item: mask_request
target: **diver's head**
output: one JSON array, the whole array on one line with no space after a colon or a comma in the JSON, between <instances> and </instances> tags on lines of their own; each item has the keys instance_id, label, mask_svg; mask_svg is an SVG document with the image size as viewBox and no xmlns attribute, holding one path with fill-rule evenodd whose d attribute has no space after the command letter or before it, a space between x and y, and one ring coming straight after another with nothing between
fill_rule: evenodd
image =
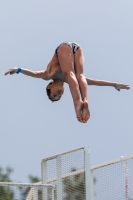
<instances>
[{"instance_id":1,"label":"diver's head","mask_svg":"<svg viewBox=\"0 0 133 200\"><path fill-rule=\"evenodd\" d=\"M51 82L47 85L46 90L48 97L52 102L55 101L61 100L60 99L64 92L64 87L63 86L64 82L61 80L55 80Z\"/></svg>"}]
</instances>

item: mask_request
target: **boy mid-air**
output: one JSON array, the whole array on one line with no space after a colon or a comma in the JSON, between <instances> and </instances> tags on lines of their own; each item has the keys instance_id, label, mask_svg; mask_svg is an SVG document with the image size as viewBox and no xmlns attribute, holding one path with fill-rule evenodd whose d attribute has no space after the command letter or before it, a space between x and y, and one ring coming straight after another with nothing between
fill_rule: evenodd
<instances>
[{"instance_id":1,"label":"boy mid-air","mask_svg":"<svg viewBox=\"0 0 133 200\"><path fill-rule=\"evenodd\" d=\"M88 90L87 85L109 86L112 86L119 91L121 90L119 89L130 89L130 85L121 84L114 82L105 81L101 80L96 80L90 79L85 77L84 72L84 58L82 49L77 43L69 42L64 42L57 47L51 61L49 63L46 69L47 70L38 71L34 71L22 68L19 68L15 67L8 70L5 74L5 75L9 74L20 73L20 72L25 75L30 76L37 78L41 78L45 80L51 80L53 81L49 83L46 88L47 94L50 100L52 101L56 101L60 100L61 97L64 92L64 82L66 82L69 86L73 101L77 118L80 122L86 123L90 117L90 112L88 102Z\"/></svg>"}]
</instances>

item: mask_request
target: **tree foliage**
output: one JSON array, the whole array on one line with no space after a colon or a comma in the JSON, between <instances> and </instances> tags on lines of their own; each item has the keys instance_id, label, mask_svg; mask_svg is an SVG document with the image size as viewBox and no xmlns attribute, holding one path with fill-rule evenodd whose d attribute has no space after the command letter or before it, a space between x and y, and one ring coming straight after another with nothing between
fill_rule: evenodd
<instances>
[{"instance_id":1,"label":"tree foliage","mask_svg":"<svg viewBox=\"0 0 133 200\"><path fill-rule=\"evenodd\" d=\"M0 186L0 200L13 200L14 198L15 193L15 189L10 189L13 187L9 187L5 186L7 187ZM12 180L10 178L11 173L13 172L12 168L8 167L4 169L1 166L0 169L0 182L12 182ZM19 200L25 200L30 190L29 186L28 188L19 187L18 190L20 195ZM29 175L29 182L31 183L35 183L40 181L40 179L36 176ZM41 200L40 198L39 200Z\"/></svg>"},{"instance_id":2,"label":"tree foliage","mask_svg":"<svg viewBox=\"0 0 133 200\"><path fill-rule=\"evenodd\" d=\"M64 198L62 199L67 200L84 200L86 199L86 195L85 180L85 174L84 172L79 174L74 175L64 178L63 183L63 192L64 192L63 194ZM74 172L78 170L76 168L72 168L70 172ZM94 178L94 185L96 182L96 178Z\"/></svg>"},{"instance_id":3,"label":"tree foliage","mask_svg":"<svg viewBox=\"0 0 133 200\"><path fill-rule=\"evenodd\" d=\"M8 187L5 187L1 186L0 189L0 200L12 200L14 192ZM11 182L10 175L11 174L13 170L9 167L8 167L4 170L1 166L0 168L0 182Z\"/></svg>"},{"instance_id":4,"label":"tree foliage","mask_svg":"<svg viewBox=\"0 0 133 200\"><path fill-rule=\"evenodd\" d=\"M64 178L63 183L64 196L64 200L72 200L70 199L77 200L85 200L85 174L83 173L79 174L76 175L72 176L71 176ZM77 169L72 167L71 172L77 171Z\"/></svg>"}]
</instances>

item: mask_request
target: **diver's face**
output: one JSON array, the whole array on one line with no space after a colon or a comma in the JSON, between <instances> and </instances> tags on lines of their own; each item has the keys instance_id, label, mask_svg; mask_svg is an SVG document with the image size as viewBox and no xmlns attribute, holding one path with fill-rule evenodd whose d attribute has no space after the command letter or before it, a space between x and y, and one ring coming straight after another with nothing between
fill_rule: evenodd
<instances>
[{"instance_id":1,"label":"diver's face","mask_svg":"<svg viewBox=\"0 0 133 200\"><path fill-rule=\"evenodd\" d=\"M52 84L47 87L50 89L50 99L53 101L61 100L60 99L64 92L64 87L60 85L60 86L55 84L54 81Z\"/></svg>"}]
</instances>

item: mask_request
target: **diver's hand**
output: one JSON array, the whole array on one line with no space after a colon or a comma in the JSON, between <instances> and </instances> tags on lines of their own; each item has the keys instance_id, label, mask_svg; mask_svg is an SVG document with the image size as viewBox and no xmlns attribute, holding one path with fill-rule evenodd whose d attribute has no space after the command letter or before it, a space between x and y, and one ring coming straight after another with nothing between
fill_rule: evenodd
<instances>
[{"instance_id":1,"label":"diver's hand","mask_svg":"<svg viewBox=\"0 0 133 200\"><path fill-rule=\"evenodd\" d=\"M19 68L15 67L10 69L6 72L5 73L4 75L8 75L8 74L12 75L16 73L18 69Z\"/></svg>"},{"instance_id":2,"label":"diver's hand","mask_svg":"<svg viewBox=\"0 0 133 200\"><path fill-rule=\"evenodd\" d=\"M130 86L126 84L122 84L116 83L115 85L115 89L119 91L122 89L126 89L129 90L130 88Z\"/></svg>"}]
</instances>

